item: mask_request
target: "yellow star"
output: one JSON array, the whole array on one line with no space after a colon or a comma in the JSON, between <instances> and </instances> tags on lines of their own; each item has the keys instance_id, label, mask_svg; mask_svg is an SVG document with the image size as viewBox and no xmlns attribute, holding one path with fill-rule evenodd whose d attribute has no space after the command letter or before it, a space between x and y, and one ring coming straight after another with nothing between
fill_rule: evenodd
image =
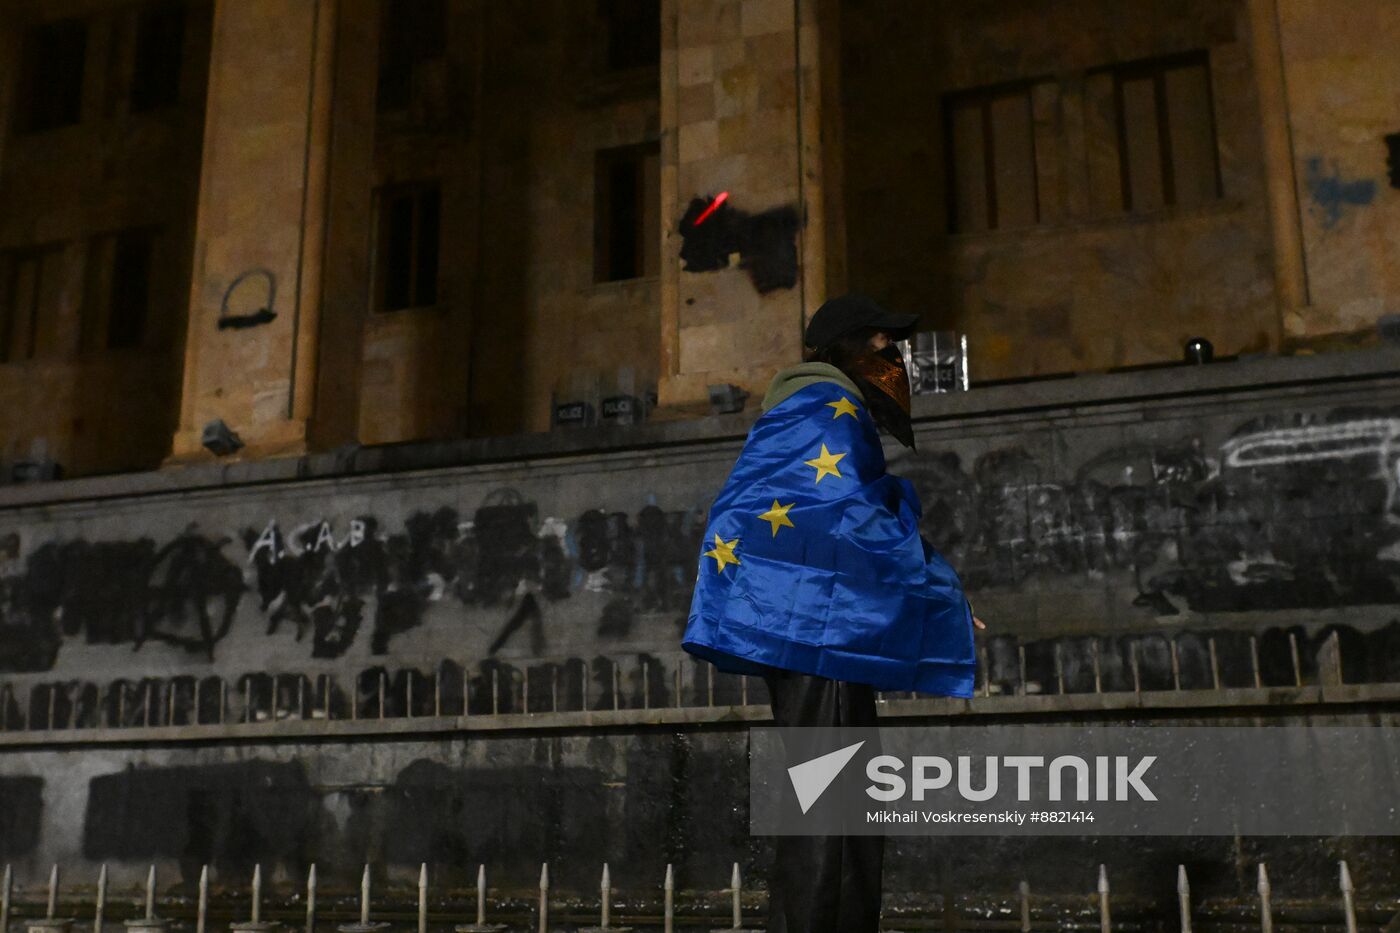
<instances>
[{"instance_id":1,"label":"yellow star","mask_svg":"<svg viewBox=\"0 0 1400 933\"><path fill-rule=\"evenodd\" d=\"M843 396L839 401L827 403L827 407L832 407L836 410L832 419L839 418L842 414L846 414L855 417L858 408L852 403L850 399Z\"/></svg>"},{"instance_id":2,"label":"yellow star","mask_svg":"<svg viewBox=\"0 0 1400 933\"><path fill-rule=\"evenodd\" d=\"M816 468L817 472L814 482L818 483L827 474L842 478L836 465L846 454L832 454L824 443L821 446L821 456L804 462L805 464Z\"/></svg>"},{"instance_id":3,"label":"yellow star","mask_svg":"<svg viewBox=\"0 0 1400 933\"><path fill-rule=\"evenodd\" d=\"M772 534L775 537L780 526L795 527L787 515L788 510L796 503L790 503L786 505L780 505L777 499L774 499L770 510L760 515L760 519L770 522Z\"/></svg>"},{"instance_id":4,"label":"yellow star","mask_svg":"<svg viewBox=\"0 0 1400 933\"><path fill-rule=\"evenodd\" d=\"M739 559L735 556L734 551L739 539L737 538L727 542L722 541L719 535L715 532L714 537L715 547L705 552L705 556L713 557L717 562L717 572L722 573L727 563L740 564Z\"/></svg>"}]
</instances>

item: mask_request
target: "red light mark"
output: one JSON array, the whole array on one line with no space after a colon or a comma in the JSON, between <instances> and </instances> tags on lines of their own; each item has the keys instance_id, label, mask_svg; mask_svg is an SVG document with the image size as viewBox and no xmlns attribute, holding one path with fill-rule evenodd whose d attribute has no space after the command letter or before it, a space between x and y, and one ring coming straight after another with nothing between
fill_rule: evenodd
<instances>
[{"instance_id":1,"label":"red light mark","mask_svg":"<svg viewBox=\"0 0 1400 933\"><path fill-rule=\"evenodd\" d=\"M719 194L694 222L692 226L698 226L702 223L723 203L728 199L728 191Z\"/></svg>"}]
</instances>

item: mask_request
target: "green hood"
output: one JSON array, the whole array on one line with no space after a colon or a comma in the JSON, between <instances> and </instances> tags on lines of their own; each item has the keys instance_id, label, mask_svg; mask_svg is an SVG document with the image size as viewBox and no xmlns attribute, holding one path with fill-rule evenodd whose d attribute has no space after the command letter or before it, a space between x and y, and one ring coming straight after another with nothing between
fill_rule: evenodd
<instances>
[{"instance_id":1,"label":"green hood","mask_svg":"<svg viewBox=\"0 0 1400 933\"><path fill-rule=\"evenodd\" d=\"M772 408L797 391L809 385L822 382L834 382L853 394L863 403L864 397L854 382L835 366L822 362L805 362L781 370L773 377L762 402L761 408L765 411Z\"/></svg>"}]
</instances>

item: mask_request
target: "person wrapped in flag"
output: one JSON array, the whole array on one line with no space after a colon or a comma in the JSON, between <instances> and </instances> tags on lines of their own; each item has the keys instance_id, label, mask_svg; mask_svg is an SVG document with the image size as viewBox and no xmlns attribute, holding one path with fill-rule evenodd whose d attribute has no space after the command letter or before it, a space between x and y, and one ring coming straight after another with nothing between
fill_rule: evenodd
<instances>
[{"instance_id":1,"label":"person wrapped in flag","mask_svg":"<svg viewBox=\"0 0 1400 933\"><path fill-rule=\"evenodd\" d=\"M883 427L909 447L914 445L909 418L909 384L896 344L915 325L912 316L893 315L866 299L852 296L823 304L808 327L809 358L824 354L838 363L813 359L777 373L763 401L763 410L710 511L683 647L728 672L763 676L772 667L890 690L970 698L974 679L973 617L957 574L919 533L921 506L911 482L888 473L877 429Z\"/></svg>"},{"instance_id":2,"label":"person wrapped in flag","mask_svg":"<svg viewBox=\"0 0 1400 933\"><path fill-rule=\"evenodd\" d=\"M762 402L762 411L710 511L682 647L726 672L761 676L767 686L776 726L875 726L875 690L912 691L956 697L972 697L975 672L974 628L985 627L973 614L956 572L919 533L921 506L911 482L888 473L879 434L882 429L913 450L909 380L896 342L913 332L917 316L891 313L864 296L848 295L825 302L806 328L804 362L776 373ZM780 836L769 881L769 933L876 933L880 926L882 836Z\"/></svg>"}]
</instances>

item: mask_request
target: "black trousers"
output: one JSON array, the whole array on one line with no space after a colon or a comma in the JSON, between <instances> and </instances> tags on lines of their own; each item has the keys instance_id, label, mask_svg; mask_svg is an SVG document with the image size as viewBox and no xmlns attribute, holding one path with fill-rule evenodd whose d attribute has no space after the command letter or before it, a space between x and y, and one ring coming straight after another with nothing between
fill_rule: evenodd
<instances>
[{"instance_id":1,"label":"black trousers","mask_svg":"<svg viewBox=\"0 0 1400 933\"><path fill-rule=\"evenodd\" d=\"M879 928L884 840L882 836L776 836L774 865L769 877L768 933L877 933ZM869 686L838 681L773 668L764 678L768 687L775 724L780 727L835 726L876 726L875 691Z\"/></svg>"}]
</instances>

